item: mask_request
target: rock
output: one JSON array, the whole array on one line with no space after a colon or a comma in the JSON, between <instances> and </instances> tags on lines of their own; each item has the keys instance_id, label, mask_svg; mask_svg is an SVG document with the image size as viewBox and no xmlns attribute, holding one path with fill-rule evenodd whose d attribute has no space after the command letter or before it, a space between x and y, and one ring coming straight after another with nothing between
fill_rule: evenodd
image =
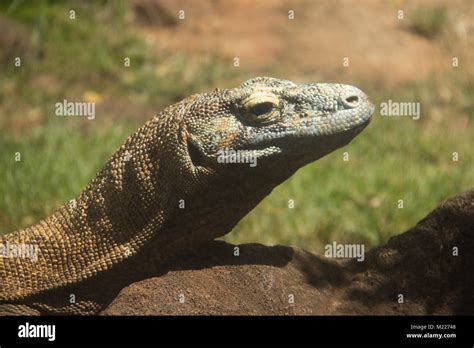
<instances>
[{"instance_id":1,"label":"rock","mask_svg":"<svg viewBox=\"0 0 474 348\"><path fill-rule=\"evenodd\" d=\"M124 288L110 305L100 314L105 315L267 315L271 314L316 315L375 314L379 315L474 314L474 189L446 201L407 232L391 238L387 244L373 249L366 253L364 261L330 259L312 254L301 249L282 246L269 247L257 244L239 245L239 256L234 256L234 245L217 241L210 243L194 254L182 259L161 276L143 280Z\"/></svg>"},{"instance_id":2,"label":"rock","mask_svg":"<svg viewBox=\"0 0 474 348\"><path fill-rule=\"evenodd\" d=\"M26 56L29 50L29 46L31 45L31 35L26 26L5 16L0 14L0 31L3 35L0 35L0 61L5 64L13 64L16 57L22 57Z\"/></svg>"}]
</instances>

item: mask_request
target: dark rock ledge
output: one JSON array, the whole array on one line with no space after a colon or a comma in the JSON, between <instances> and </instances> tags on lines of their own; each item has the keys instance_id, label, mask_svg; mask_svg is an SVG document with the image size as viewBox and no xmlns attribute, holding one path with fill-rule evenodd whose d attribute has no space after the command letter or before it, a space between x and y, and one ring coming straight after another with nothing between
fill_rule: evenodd
<instances>
[{"instance_id":1,"label":"dark rock ledge","mask_svg":"<svg viewBox=\"0 0 474 348\"><path fill-rule=\"evenodd\" d=\"M212 242L195 254L182 259L161 276L136 282L123 289L102 315L181 315L185 314L242 315L292 314L343 315L372 314L380 315L457 314L474 314L474 189L449 199L443 203L411 229L390 239L388 243L366 253L365 261L328 259L297 248L282 246L269 247L257 244L240 245L240 257L233 256L233 245L222 242ZM399 294L403 294L403 303L398 302ZM456 257L453 247L458 249Z\"/></svg>"}]
</instances>

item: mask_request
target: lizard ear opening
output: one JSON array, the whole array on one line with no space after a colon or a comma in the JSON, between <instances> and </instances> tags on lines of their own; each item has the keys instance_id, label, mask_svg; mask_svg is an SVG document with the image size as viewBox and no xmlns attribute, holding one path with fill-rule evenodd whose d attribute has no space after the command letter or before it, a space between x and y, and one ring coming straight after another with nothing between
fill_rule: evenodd
<instances>
[{"instance_id":1,"label":"lizard ear opening","mask_svg":"<svg viewBox=\"0 0 474 348\"><path fill-rule=\"evenodd\" d=\"M187 145L188 153L194 166L201 166L205 163L204 157L200 151L196 146L194 143L192 143L188 138L187 143Z\"/></svg>"}]
</instances>

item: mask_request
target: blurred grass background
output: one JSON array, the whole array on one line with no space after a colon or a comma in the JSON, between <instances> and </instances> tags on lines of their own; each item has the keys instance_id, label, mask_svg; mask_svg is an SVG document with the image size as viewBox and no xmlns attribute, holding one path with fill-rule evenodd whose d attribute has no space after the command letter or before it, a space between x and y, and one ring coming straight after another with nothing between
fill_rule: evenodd
<instances>
[{"instance_id":1,"label":"blurred grass background","mask_svg":"<svg viewBox=\"0 0 474 348\"><path fill-rule=\"evenodd\" d=\"M307 64L328 64L328 70L320 71L291 60L297 49L305 49L304 44L291 44L286 37L306 37L308 21L299 30L296 24L285 32L268 31L262 43L257 36L249 38L276 60L275 64L259 63L251 56L237 70L233 65L233 53L220 52L221 42L240 42L228 38L225 33L207 38L207 42L215 40L216 49L202 48L192 35L205 36L208 27L195 27L175 21L181 4L162 1L14 1L0 3L0 42L2 67L0 81L0 233L6 233L33 224L76 196L129 134L162 108L188 95L220 87L232 87L253 76L266 75L302 81L332 81L355 84L367 93L377 105L388 100L421 103L422 117L418 122L406 117L381 118L376 111L373 123L348 146L304 168L278 188L224 238L232 243L255 242L270 244L291 244L319 253L325 244L332 241L377 245L412 226L448 196L464 191L473 186L473 154L474 72L465 62L472 57L472 35L462 36L463 32L472 33L472 28L459 29L458 13L471 13L471 2L459 1L451 8L439 3L421 2L406 8L407 19L391 35L413 41L413 47L435 47L439 55L417 57L423 61L443 61L427 72L413 73L403 80L389 60L402 45L394 40L393 50L358 54L365 60L360 69L348 70L330 68L331 62L305 51ZM54 104L64 99L96 102L96 119L54 117ZM309 16L322 7L339 6L338 2L295 2L262 0L255 6L278 6L268 14L285 13L293 7ZM393 12L394 18L403 2L381 1L360 11L374 15L379 11ZM212 2L202 1L186 6L188 17L212 7ZM285 42L281 51L272 55L271 39L281 38ZM455 69L450 65L454 54L464 63ZM359 36L363 48L375 38ZM409 56L399 71L412 69ZM240 47L244 55L253 50L242 43ZM21 67L14 67L15 57L21 57ZM130 57L131 67L124 67L124 57ZM246 13L242 4L233 14ZM405 200L403 209L397 208L399 198ZM294 209L287 208L290 198L296 203ZM339 35L328 28L326 37ZM343 161L343 152L348 152L351 160ZM452 161L453 152L459 153L459 161ZM256 30L248 19L249 31ZM175 48L177 44L185 45L186 49ZM75 19L70 18L71 10L75 11ZM14 161L19 152L22 161ZM194 21L206 22L201 16ZM348 22L346 31L353 31ZM185 29L192 33L186 38Z\"/></svg>"}]
</instances>

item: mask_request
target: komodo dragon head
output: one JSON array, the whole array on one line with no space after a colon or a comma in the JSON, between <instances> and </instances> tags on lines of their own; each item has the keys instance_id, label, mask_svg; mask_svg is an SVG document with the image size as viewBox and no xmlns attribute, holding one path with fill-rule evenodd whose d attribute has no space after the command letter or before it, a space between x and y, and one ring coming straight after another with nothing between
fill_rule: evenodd
<instances>
[{"instance_id":1,"label":"komodo dragon head","mask_svg":"<svg viewBox=\"0 0 474 348\"><path fill-rule=\"evenodd\" d=\"M333 151L349 142L368 125L374 108L364 93L357 88L349 85L320 83L296 84L291 81L265 77L259 77L247 81L237 88L225 90L217 90L211 93L201 94L190 103L183 121L187 136L189 155L194 166L217 170L225 166L231 171L233 166L228 164L250 164L254 167L260 165L264 166L270 162L296 162L297 166L313 161Z\"/></svg>"}]
</instances>

